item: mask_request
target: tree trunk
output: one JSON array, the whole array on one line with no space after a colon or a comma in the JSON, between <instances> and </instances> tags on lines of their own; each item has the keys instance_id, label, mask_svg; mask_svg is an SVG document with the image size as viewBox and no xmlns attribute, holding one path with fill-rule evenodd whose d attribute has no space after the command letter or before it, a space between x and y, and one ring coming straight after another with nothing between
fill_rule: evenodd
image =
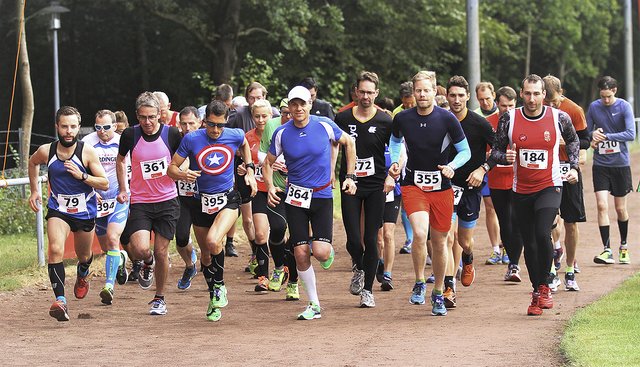
<instances>
[{"instance_id":1,"label":"tree trunk","mask_svg":"<svg viewBox=\"0 0 640 367\"><path fill-rule=\"evenodd\" d=\"M31 136L33 123L34 109L34 98L30 72L30 66L26 40L26 35L24 21L24 15L22 12L25 0L17 0L18 24L19 28L17 34L21 34L20 38L19 71L20 83L22 91L22 101L23 107L21 123L23 133L21 137L20 167L26 174L28 165L28 161L30 153Z\"/></svg>"},{"instance_id":2,"label":"tree trunk","mask_svg":"<svg viewBox=\"0 0 640 367\"><path fill-rule=\"evenodd\" d=\"M216 27L216 33L220 35L215 44L215 52L213 56L215 68L212 71L212 79L215 84L229 83L234 73L238 58L237 52L238 40L238 36L241 28L240 19L241 1L229 0L223 7L224 11L218 11L215 23Z\"/></svg>"},{"instance_id":3,"label":"tree trunk","mask_svg":"<svg viewBox=\"0 0 640 367\"><path fill-rule=\"evenodd\" d=\"M530 73L531 52L532 29L531 24L530 23L527 29L527 44L526 53L525 70L524 77L526 78Z\"/></svg>"},{"instance_id":4,"label":"tree trunk","mask_svg":"<svg viewBox=\"0 0 640 367\"><path fill-rule=\"evenodd\" d=\"M147 48L148 44L147 39L145 34L144 21L143 19L139 19L136 26L136 30L139 56L138 69L140 72L142 89L146 91L149 90L150 82L148 70L148 61Z\"/></svg>"}]
</instances>

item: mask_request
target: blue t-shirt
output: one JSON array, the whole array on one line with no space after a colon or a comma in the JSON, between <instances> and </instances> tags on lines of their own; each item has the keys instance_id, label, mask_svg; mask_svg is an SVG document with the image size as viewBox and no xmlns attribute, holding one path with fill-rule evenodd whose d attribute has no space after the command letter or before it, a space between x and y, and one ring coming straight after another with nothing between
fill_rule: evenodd
<instances>
[{"instance_id":1,"label":"blue t-shirt","mask_svg":"<svg viewBox=\"0 0 640 367\"><path fill-rule=\"evenodd\" d=\"M339 140L343 132L334 122L323 116L310 115L308 124L302 128L296 127L292 120L277 128L274 132L269 151L274 156L284 155L288 171L288 183L307 188L316 189L326 185L326 187L313 193L312 198L333 198L330 184L331 176L331 150L332 142Z\"/></svg>"},{"instance_id":2,"label":"blue t-shirt","mask_svg":"<svg viewBox=\"0 0 640 367\"><path fill-rule=\"evenodd\" d=\"M201 170L201 175L197 180L198 192L209 194L214 194L228 191L234 186L234 161L235 153L244 141L244 131L241 129L230 128L226 127L218 139L213 139L207 135L206 129L199 129L184 136L176 153L183 158L189 158L190 162L189 168L194 171Z\"/></svg>"},{"instance_id":3,"label":"blue t-shirt","mask_svg":"<svg viewBox=\"0 0 640 367\"><path fill-rule=\"evenodd\" d=\"M630 104L623 99L617 98L613 105L609 106L605 106L600 98L590 104L586 117L587 121L588 131L592 132L598 128L602 129L607 138L611 142L615 142L619 145L620 151L615 153L601 154L598 148L594 149L593 165L616 167L625 167L630 166L629 152L627 142L634 140L636 135L633 111Z\"/></svg>"}]
</instances>

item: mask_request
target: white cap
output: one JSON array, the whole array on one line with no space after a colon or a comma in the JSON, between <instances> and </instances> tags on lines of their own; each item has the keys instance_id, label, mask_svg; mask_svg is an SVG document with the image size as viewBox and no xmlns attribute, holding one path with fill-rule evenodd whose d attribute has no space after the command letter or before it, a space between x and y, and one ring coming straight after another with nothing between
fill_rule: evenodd
<instances>
[{"instance_id":1,"label":"white cap","mask_svg":"<svg viewBox=\"0 0 640 367\"><path fill-rule=\"evenodd\" d=\"M297 98L302 100L306 102L304 103L308 103L311 101L311 97L310 92L306 87L300 86L296 86L292 88L288 94L288 97L289 101L290 101Z\"/></svg>"}]
</instances>

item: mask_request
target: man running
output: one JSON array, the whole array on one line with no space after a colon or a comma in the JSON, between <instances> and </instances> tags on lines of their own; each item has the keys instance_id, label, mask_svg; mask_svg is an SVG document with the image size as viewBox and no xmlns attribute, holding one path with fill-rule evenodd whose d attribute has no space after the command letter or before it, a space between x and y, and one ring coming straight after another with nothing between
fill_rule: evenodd
<instances>
[{"instance_id":1,"label":"man running","mask_svg":"<svg viewBox=\"0 0 640 367\"><path fill-rule=\"evenodd\" d=\"M309 90L302 86L295 86L288 94L289 104L292 120L277 128L273 135L272 141L265 162L265 174L270 170L280 155L284 155L288 171L288 186L285 198L287 218L299 276L304 283L309 302L305 311L298 315L298 320L309 320L321 318L320 304L316 289L316 276L310 261L310 243L315 257L324 269L328 269L334 261L334 250L331 244L333 228L333 203L331 187L332 147L335 142L346 146L347 173L343 182L342 189L350 194L356 193L355 174L355 145L352 139L336 126L334 122L322 116L310 115L312 102ZM281 198L277 194L278 190L273 184L271 178L265 175L269 203L273 206L280 202ZM309 237L309 224L311 225L313 237Z\"/></svg>"},{"instance_id":2,"label":"man running","mask_svg":"<svg viewBox=\"0 0 640 367\"><path fill-rule=\"evenodd\" d=\"M50 192L47 206L48 266L49 279L56 299L49 309L49 315L60 321L69 321L67 302L65 296L65 272L63 260L65 242L70 232L73 232L76 256L78 256L77 277L73 292L77 299L83 299L89 291L89 267L93 258L91 247L93 241L97 204L96 195L94 189L105 190L109 189L109 181L100 163L98 155L94 148L77 140L82 116L75 107L63 106L56 112L55 125L59 140L52 143L41 145L31 157L28 166L30 189L29 205L34 212L41 210L42 199L38 192L39 165L47 164Z\"/></svg>"}]
</instances>

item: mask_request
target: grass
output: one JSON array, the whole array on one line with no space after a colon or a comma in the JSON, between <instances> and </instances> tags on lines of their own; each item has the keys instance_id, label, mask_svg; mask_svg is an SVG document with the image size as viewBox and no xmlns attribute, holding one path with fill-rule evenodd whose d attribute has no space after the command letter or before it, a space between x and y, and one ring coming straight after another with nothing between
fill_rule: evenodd
<instances>
[{"instance_id":1,"label":"grass","mask_svg":"<svg viewBox=\"0 0 640 367\"><path fill-rule=\"evenodd\" d=\"M14 235L4 235L0 236L0 268L0 291L9 291L18 289L30 284L37 284L47 281L46 269L37 267L37 243L35 234L16 234Z\"/></svg>"},{"instance_id":2,"label":"grass","mask_svg":"<svg viewBox=\"0 0 640 367\"><path fill-rule=\"evenodd\" d=\"M561 343L561 350L568 360L567 365L584 367L599 366L640 366L640 317L640 275L640 273L625 281L619 288L592 304L578 311L570 321Z\"/></svg>"}]
</instances>

